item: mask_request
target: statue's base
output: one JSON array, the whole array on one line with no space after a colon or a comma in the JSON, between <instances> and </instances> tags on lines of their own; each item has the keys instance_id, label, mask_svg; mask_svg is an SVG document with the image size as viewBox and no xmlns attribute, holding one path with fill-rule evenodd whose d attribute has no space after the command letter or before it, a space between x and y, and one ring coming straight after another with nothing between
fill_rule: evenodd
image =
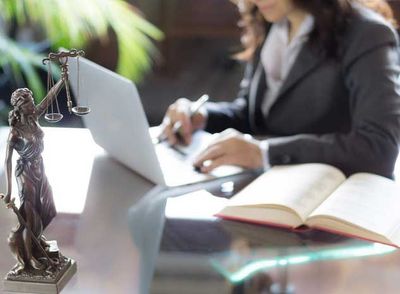
<instances>
[{"instance_id":1,"label":"statue's base","mask_svg":"<svg viewBox=\"0 0 400 294\"><path fill-rule=\"evenodd\" d=\"M37 270L28 270L16 275L11 272L7 275L4 281L4 286L3 290L6 292L17 293L37 293L50 294L59 293L77 271L77 266L75 261L71 259L62 256L60 259L60 263L55 270L49 273Z\"/></svg>"}]
</instances>

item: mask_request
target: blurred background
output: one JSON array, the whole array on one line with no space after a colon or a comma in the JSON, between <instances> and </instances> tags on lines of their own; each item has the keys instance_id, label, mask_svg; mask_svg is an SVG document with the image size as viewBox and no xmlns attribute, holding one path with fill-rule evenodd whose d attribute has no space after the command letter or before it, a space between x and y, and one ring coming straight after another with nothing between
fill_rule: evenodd
<instances>
[{"instance_id":1,"label":"blurred background","mask_svg":"<svg viewBox=\"0 0 400 294\"><path fill-rule=\"evenodd\" d=\"M230 57L240 50L240 31L237 26L239 16L236 6L228 0L87 0L29 0L0 0L0 125L6 125L9 108L9 101L12 91L19 87L29 86L38 102L45 95L47 74L46 70L41 63L42 58L50 52L60 47L84 49L88 58L135 81L139 91L143 105L151 125L159 124L169 104L180 97L186 97L193 101L206 92L214 101L225 100L232 100L236 94L243 70L243 65ZM61 112L65 114L58 126L75 127L83 126L79 117L67 115L65 99L61 93L59 97ZM400 0L390 0L398 20L400 15ZM110 96L110 108L118 106Z\"/></svg>"}]
</instances>

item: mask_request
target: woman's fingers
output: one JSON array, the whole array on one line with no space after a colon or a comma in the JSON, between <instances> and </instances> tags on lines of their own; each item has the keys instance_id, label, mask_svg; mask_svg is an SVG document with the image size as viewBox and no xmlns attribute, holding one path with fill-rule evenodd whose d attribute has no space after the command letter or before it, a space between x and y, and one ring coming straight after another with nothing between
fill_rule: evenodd
<instances>
[{"instance_id":1,"label":"woman's fingers","mask_svg":"<svg viewBox=\"0 0 400 294\"><path fill-rule=\"evenodd\" d=\"M212 160L206 161L204 163L200 168L201 172L205 173L209 173L210 172L214 169L218 167L223 165L232 164L232 160L228 154L224 154Z\"/></svg>"},{"instance_id":2,"label":"woman's fingers","mask_svg":"<svg viewBox=\"0 0 400 294\"><path fill-rule=\"evenodd\" d=\"M220 134L211 145L210 145L194 160L194 166L198 167L203 172L211 172L213 169L222 165L236 165L245 168L261 168L263 163L262 158L262 154L258 142L248 135L244 135L234 130L227 130Z\"/></svg>"},{"instance_id":3,"label":"woman's fingers","mask_svg":"<svg viewBox=\"0 0 400 294\"><path fill-rule=\"evenodd\" d=\"M173 132L173 126L170 122L164 126L163 135L171 145L175 145L177 141L177 139Z\"/></svg>"},{"instance_id":4,"label":"woman's fingers","mask_svg":"<svg viewBox=\"0 0 400 294\"><path fill-rule=\"evenodd\" d=\"M206 161L213 160L224 155L224 152L223 147L220 143L216 143L216 144L211 145L204 150L204 151L199 154L193 163L194 166L202 168L202 167Z\"/></svg>"},{"instance_id":5,"label":"woman's fingers","mask_svg":"<svg viewBox=\"0 0 400 294\"><path fill-rule=\"evenodd\" d=\"M198 155L193 164L201 169L206 161L213 161L220 157L221 157L228 153L231 144L230 142L232 137L238 132L232 129L228 129L218 134L215 134L216 136L207 148L202 152ZM207 170L211 170L209 167Z\"/></svg>"},{"instance_id":6,"label":"woman's fingers","mask_svg":"<svg viewBox=\"0 0 400 294\"><path fill-rule=\"evenodd\" d=\"M193 129L190 116L190 101L185 98L179 98L174 104L170 105L164 118L162 125L162 136L168 140L169 144L174 145L178 143L189 144L191 143Z\"/></svg>"},{"instance_id":7,"label":"woman's fingers","mask_svg":"<svg viewBox=\"0 0 400 294\"><path fill-rule=\"evenodd\" d=\"M188 113L182 111L178 113L176 122L174 124L172 128L175 136L180 142L181 143L183 143L187 145L191 143L192 133L193 131L190 117Z\"/></svg>"}]
</instances>

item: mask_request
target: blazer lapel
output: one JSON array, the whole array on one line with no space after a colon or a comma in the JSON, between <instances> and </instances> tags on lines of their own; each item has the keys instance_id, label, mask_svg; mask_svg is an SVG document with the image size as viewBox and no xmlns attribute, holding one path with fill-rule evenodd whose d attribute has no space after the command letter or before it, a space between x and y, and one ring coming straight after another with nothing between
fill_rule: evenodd
<instances>
[{"instance_id":1,"label":"blazer lapel","mask_svg":"<svg viewBox=\"0 0 400 294\"><path fill-rule=\"evenodd\" d=\"M267 86L266 85L266 81L265 72L262 63L259 61L255 64L256 68L253 78L251 82L249 96L249 114L251 129L255 132L258 128L257 118L258 114L256 111L260 109L261 101L263 100Z\"/></svg>"},{"instance_id":2,"label":"blazer lapel","mask_svg":"<svg viewBox=\"0 0 400 294\"><path fill-rule=\"evenodd\" d=\"M324 58L323 54L318 52L314 47L313 49L308 41L301 50L294 64L282 86L279 92L277 100L289 90L293 87L304 77L309 73L322 62Z\"/></svg>"}]
</instances>

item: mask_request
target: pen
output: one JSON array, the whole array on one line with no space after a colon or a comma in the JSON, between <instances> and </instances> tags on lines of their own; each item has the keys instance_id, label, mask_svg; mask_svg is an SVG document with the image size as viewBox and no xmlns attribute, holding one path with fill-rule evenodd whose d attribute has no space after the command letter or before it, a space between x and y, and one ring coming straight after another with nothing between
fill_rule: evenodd
<instances>
[{"instance_id":1,"label":"pen","mask_svg":"<svg viewBox=\"0 0 400 294\"><path fill-rule=\"evenodd\" d=\"M199 110L209 99L209 95L205 94L201 96L201 97L191 104L189 111L189 115L191 119ZM174 134L180 139L180 130L183 124L179 121L175 123L174 124L172 129ZM159 138L157 143L164 142L167 138L164 134L159 137Z\"/></svg>"},{"instance_id":2,"label":"pen","mask_svg":"<svg viewBox=\"0 0 400 294\"><path fill-rule=\"evenodd\" d=\"M208 101L209 97L207 94L205 94L203 95L191 105L189 114L191 119L194 116L204 104L205 103ZM175 123L173 127L173 132L174 134L179 136L180 133L179 132L182 125L180 121L179 121Z\"/></svg>"}]
</instances>

